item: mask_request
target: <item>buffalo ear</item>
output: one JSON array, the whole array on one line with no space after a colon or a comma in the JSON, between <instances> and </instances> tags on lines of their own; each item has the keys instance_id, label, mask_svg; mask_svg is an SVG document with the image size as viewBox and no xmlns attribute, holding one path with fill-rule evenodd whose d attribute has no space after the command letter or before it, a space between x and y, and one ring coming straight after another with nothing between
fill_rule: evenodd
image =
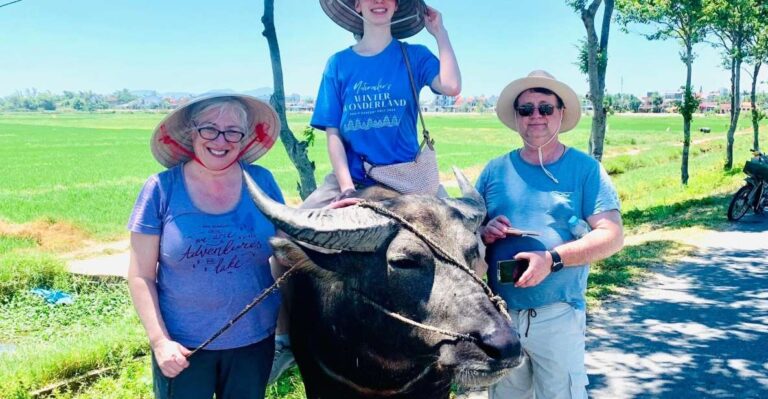
<instances>
[{"instance_id":1,"label":"buffalo ear","mask_svg":"<svg viewBox=\"0 0 768 399\"><path fill-rule=\"evenodd\" d=\"M316 266L297 243L289 239L281 237L273 237L268 240L273 250L273 254L274 256L282 266L289 268L298 267L302 268Z\"/></svg>"},{"instance_id":2,"label":"buffalo ear","mask_svg":"<svg viewBox=\"0 0 768 399\"><path fill-rule=\"evenodd\" d=\"M340 262L338 255L339 251L316 250L316 247L289 238L277 237L273 237L269 240L274 252L274 256L282 266L289 268L297 267L306 272L316 273L331 272L336 273L343 272L345 262ZM355 257L355 253L347 253L346 258Z\"/></svg>"}]
</instances>

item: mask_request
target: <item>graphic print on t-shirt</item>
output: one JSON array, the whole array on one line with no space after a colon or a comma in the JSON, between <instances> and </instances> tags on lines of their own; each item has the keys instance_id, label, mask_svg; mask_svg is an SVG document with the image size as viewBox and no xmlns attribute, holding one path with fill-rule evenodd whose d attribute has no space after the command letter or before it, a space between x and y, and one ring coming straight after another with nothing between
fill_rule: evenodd
<instances>
[{"instance_id":1,"label":"graphic print on t-shirt","mask_svg":"<svg viewBox=\"0 0 768 399\"><path fill-rule=\"evenodd\" d=\"M392 84L383 82L379 79L375 84L360 80L353 84L351 101L344 103L344 111L346 122L343 127L343 131L348 132L395 127L399 126L407 101L403 98L392 98Z\"/></svg>"},{"instance_id":2,"label":"graphic print on t-shirt","mask_svg":"<svg viewBox=\"0 0 768 399\"><path fill-rule=\"evenodd\" d=\"M191 263L193 268L207 272L212 272L218 275L225 272L230 273L248 263L242 258L259 259L258 255L264 245L253 231L245 228L235 229L230 225L222 225L212 224L210 225L203 225L194 237L185 237L191 244L186 248L178 259L179 263Z\"/></svg>"}]
</instances>

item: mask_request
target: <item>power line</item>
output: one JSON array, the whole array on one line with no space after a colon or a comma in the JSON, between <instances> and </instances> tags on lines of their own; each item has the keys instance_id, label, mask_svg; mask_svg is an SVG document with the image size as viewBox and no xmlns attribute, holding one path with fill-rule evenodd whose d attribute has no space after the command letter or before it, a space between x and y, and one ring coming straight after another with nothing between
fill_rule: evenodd
<instances>
[{"instance_id":1,"label":"power line","mask_svg":"<svg viewBox=\"0 0 768 399\"><path fill-rule=\"evenodd\" d=\"M17 0L13 1L0 5L0 8L8 5L16 3L21 1L23 0Z\"/></svg>"}]
</instances>

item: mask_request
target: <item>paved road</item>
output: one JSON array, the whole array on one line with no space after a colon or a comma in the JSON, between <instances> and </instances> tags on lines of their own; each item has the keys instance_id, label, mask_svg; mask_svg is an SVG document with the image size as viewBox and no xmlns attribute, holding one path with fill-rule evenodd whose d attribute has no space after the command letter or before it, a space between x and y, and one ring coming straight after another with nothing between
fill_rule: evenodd
<instances>
[{"instance_id":1,"label":"paved road","mask_svg":"<svg viewBox=\"0 0 768 399\"><path fill-rule=\"evenodd\" d=\"M627 296L608 304L601 312L591 315L588 323L587 364L590 380L590 398L675 398L768 398L768 217L749 216L735 226L741 231L710 232L700 239L697 252L674 267L661 268L654 277L640 285Z\"/></svg>"}]
</instances>

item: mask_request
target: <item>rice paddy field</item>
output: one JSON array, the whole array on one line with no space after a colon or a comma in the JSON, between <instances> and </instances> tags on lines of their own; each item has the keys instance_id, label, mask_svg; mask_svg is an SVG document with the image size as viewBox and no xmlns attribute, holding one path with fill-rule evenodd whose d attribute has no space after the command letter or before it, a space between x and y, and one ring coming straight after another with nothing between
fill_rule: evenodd
<instances>
[{"instance_id":1,"label":"rice paddy field","mask_svg":"<svg viewBox=\"0 0 768 399\"><path fill-rule=\"evenodd\" d=\"M148 144L152 129L163 115L151 113L55 114L0 114L0 156L3 161L0 189L0 220L15 224L43 220L50 222L66 222L89 237L106 240L125 236L124 226L136 196L146 177L163 169L151 156ZM657 206L674 205L680 201L731 190L740 176L722 172L727 118L721 115L695 118L690 171L692 178L687 189L679 184L681 132L681 118L677 116L613 116L609 121L604 162L621 194L625 211L642 210ZM457 165L473 180L487 161L521 145L518 136L504 127L493 114L480 115L427 115L429 128L437 141L440 167L446 181L451 181L450 166ZM288 199L295 203L300 201L296 188L297 173L279 142L268 154L257 162L272 171ZM316 176L319 180L330 171L325 148L325 135L319 132L309 155L317 164ZM584 117L578 127L561 138L568 144L585 151L588 139L590 120ZM746 159L751 142L750 131L738 136L734 155L738 166ZM295 114L289 116L289 125L299 137L309 122L309 114ZM706 125L713 133L703 134L697 131ZM743 119L741 128L748 129L750 121Z\"/></svg>"},{"instance_id":2,"label":"rice paddy field","mask_svg":"<svg viewBox=\"0 0 768 399\"><path fill-rule=\"evenodd\" d=\"M96 281L65 272L64 255L92 242L109 242L127 238L125 225L138 191L148 176L163 169L150 154L149 141L154 126L165 115L156 113L0 113L0 265L0 398L52 397L57 398L135 398L152 397L147 341L130 304L125 284L118 280ZM743 178L740 166L749 158L752 141L751 122L742 118L736 138L733 170L724 170L727 116L696 116L693 122L689 185L680 185L681 117L676 115L616 115L610 117L603 164L611 175L622 201L624 219L628 234L693 226L713 229L724 225L727 204ZM458 166L473 181L488 161L522 145L520 139L499 122L495 115L439 114L426 116L427 124L435 140L443 180L453 195L459 192L452 184L451 166ZM593 266L588 293L591 305L641 277L645 271L686 251L672 241L653 241L628 247L614 257ZM258 163L271 170L290 203L300 203L296 187L297 174L280 142ZM300 377L294 370L268 389L269 398L303 398ZM77 298L75 305L57 308L43 303L28 291L38 286L69 292ZM316 164L318 181L330 171L323 132L318 132L308 155ZM564 143L586 151L591 120L584 117L576 129L561 136ZM308 125L309 114L290 114L288 124L298 137ZM96 376L52 389L53 384L100 369ZM711 134L700 133L701 127L711 128Z\"/></svg>"}]
</instances>

